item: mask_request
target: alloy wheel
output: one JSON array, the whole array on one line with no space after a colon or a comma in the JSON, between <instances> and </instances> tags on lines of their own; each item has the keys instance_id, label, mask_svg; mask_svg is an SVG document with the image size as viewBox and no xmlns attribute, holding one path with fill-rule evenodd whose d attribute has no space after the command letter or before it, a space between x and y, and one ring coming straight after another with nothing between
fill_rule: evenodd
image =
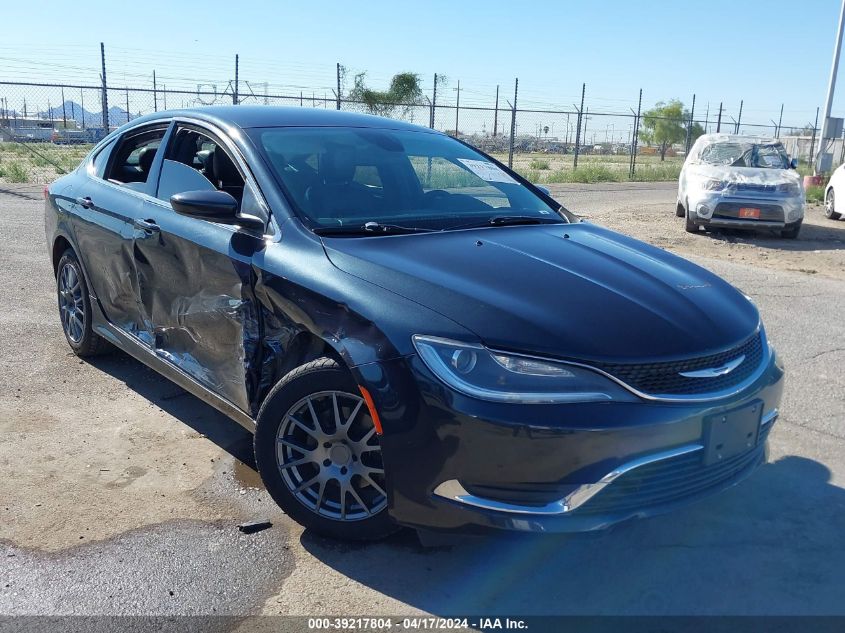
<instances>
[{"instance_id":1,"label":"alloy wheel","mask_svg":"<svg viewBox=\"0 0 845 633\"><path fill-rule=\"evenodd\" d=\"M65 262L59 272L58 279L58 298L61 320L64 331L70 340L77 344L82 341L85 329L85 313L80 272L72 262Z\"/></svg>"},{"instance_id":2,"label":"alloy wheel","mask_svg":"<svg viewBox=\"0 0 845 633\"><path fill-rule=\"evenodd\" d=\"M277 433L277 463L286 486L301 504L321 516L340 521L357 521L373 516L385 508L387 503L381 452L375 428L363 399L357 395L342 391L321 391L302 398L287 411Z\"/></svg>"},{"instance_id":3,"label":"alloy wheel","mask_svg":"<svg viewBox=\"0 0 845 633\"><path fill-rule=\"evenodd\" d=\"M829 189L825 198L825 213L828 218L830 218L834 215L835 211L835 200L834 189Z\"/></svg>"}]
</instances>

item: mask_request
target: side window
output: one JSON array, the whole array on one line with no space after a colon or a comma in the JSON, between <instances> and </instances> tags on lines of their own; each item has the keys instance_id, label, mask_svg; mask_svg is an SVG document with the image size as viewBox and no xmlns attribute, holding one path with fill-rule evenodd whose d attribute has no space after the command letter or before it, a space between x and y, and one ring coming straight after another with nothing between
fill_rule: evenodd
<instances>
[{"instance_id":1,"label":"side window","mask_svg":"<svg viewBox=\"0 0 845 633\"><path fill-rule=\"evenodd\" d=\"M212 137L192 128L182 127L177 130L170 143L163 163L156 197L167 202L176 193L197 190L218 190L227 192L239 202L241 212L260 217L266 221L269 213L258 203L258 198L244 179L228 151Z\"/></svg>"},{"instance_id":2,"label":"side window","mask_svg":"<svg viewBox=\"0 0 845 633\"><path fill-rule=\"evenodd\" d=\"M106 177L109 181L135 189L144 189L149 177L151 169L160 145L166 131L165 127L123 137L113 152L114 158L110 161L110 166Z\"/></svg>"},{"instance_id":3,"label":"side window","mask_svg":"<svg viewBox=\"0 0 845 633\"><path fill-rule=\"evenodd\" d=\"M88 172L98 178L103 178L108 160L115 145L115 140L112 141L99 150L94 157L90 167Z\"/></svg>"}]
</instances>

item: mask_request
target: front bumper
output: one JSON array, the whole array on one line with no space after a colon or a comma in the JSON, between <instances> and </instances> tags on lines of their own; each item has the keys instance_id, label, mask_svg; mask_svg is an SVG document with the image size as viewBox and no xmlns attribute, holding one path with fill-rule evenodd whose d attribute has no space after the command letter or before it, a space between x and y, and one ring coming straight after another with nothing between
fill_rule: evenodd
<instances>
[{"instance_id":1,"label":"front bumper","mask_svg":"<svg viewBox=\"0 0 845 633\"><path fill-rule=\"evenodd\" d=\"M576 532L602 529L631 518L655 515L724 489L747 477L765 458L766 437L775 423L783 385L783 373L771 354L764 372L740 394L714 402L698 403L639 402L635 403L584 403L564 405L504 405L467 398L444 387L416 356L358 368L376 399L385 432L380 441L388 484L389 512L397 522L417 528L471 532L499 529L541 532ZM759 410L759 432L754 446L715 465L705 466L709 419L745 407Z\"/></svg>"},{"instance_id":2,"label":"front bumper","mask_svg":"<svg viewBox=\"0 0 845 633\"><path fill-rule=\"evenodd\" d=\"M805 203L803 193L797 196L783 196L772 194L760 194L753 196L743 195L729 192L700 192L694 196L690 195L688 203L690 216L697 224L714 227L781 230L803 220ZM740 210L748 207L760 210L760 217L752 219L741 217Z\"/></svg>"}]
</instances>

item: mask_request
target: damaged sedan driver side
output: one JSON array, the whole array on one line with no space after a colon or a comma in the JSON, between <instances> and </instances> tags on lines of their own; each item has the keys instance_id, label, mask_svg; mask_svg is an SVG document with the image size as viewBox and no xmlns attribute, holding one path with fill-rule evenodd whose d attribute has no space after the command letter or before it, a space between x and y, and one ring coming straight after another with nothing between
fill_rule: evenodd
<instances>
[{"instance_id":1,"label":"damaged sedan driver side","mask_svg":"<svg viewBox=\"0 0 845 633\"><path fill-rule=\"evenodd\" d=\"M256 465L270 494L289 516L313 531L343 539L379 539L404 525L431 530L585 531L657 513L734 485L764 461L766 439L778 416L784 373L754 305L722 279L678 257L578 219L540 190L487 155L441 133L396 121L342 112L239 106L161 112L137 119L104 138L74 172L54 182L47 191L46 226L62 324L69 346L81 357L120 348L255 432Z\"/></svg>"}]
</instances>

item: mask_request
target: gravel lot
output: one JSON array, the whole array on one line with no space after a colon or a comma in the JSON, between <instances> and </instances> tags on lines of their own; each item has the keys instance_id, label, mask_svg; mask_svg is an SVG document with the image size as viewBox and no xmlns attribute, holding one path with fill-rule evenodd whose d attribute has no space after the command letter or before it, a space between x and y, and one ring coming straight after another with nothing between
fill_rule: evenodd
<instances>
[{"instance_id":1,"label":"gravel lot","mask_svg":"<svg viewBox=\"0 0 845 633\"><path fill-rule=\"evenodd\" d=\"M422 549L407 531L383 543L366 546L340 545L305 533L272 504L253 471L249 435L220 414L123 354L84 363L70 353L60 330L44 237L40 189L23 187L0 195L0 430L0 614L347 614L354 615L430 613L585 614L845 614L842 589L845 584L845 429L845 338L839 325L845 305L845 223L824 221L818 208L810 210L804 234L797 242L751 235L687 235L674 212L674 184L553 186L557 199L594 220L690 257L730 280L755 299L789 371L782 416L771 437L771 462L740 486L675 514L643 521L595 537L491 538L464 542L448 548ZM239 534L236 524L253 519L270 519L274 528L252 535Z\"/></svg>"}]
</instances>

